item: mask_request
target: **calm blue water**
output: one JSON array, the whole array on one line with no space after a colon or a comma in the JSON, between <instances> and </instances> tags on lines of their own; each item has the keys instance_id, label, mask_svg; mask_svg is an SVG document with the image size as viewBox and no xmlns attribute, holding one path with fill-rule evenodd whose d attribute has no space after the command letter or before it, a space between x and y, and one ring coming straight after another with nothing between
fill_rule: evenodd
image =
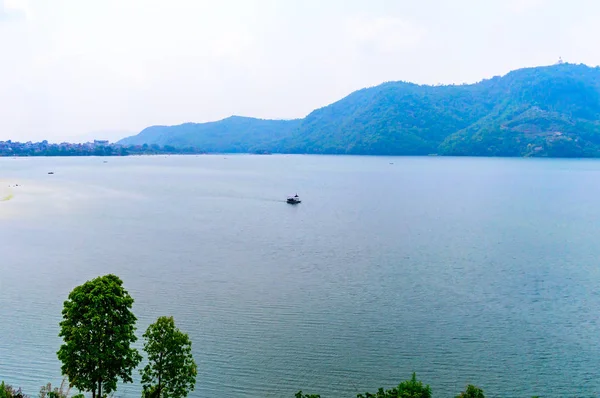
<instances>
[{"instance_id":1,"label":"calm blue water","mask_svg":"<svg viewBox=\"0 0 600 398\"><path fill-rule=\"evenodd\" d=\"M414 372L433 389L434 397L454 397L468 382L481 386L489 397L571 396L598 397L600 390L600 161L558 160L283 156L175 156L171 157L0 159L0 184L17 184L12 201L0 202L0 378L36 396L41 384L60 382L60 367L55 354L61 342L57 335L63 301L73 287L101 274L116 273L136 300L134 310L139 319L139 336L159 315L173 315L179 327L189 333L200 372L194 397L291 397L299 389L329 397L355 397L356 393L394 386ZM139 397L139 385L119 386L117 397ZM284 204L285 196L298 192L304 201L298 207Z\"/></svg>"}]
</instances>

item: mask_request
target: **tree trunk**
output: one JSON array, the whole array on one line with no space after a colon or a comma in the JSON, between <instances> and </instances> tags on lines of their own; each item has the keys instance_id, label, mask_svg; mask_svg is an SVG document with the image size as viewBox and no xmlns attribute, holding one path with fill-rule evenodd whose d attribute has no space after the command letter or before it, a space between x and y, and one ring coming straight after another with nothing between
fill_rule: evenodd
<instances>
[{"instance_id":1,"label":"tree trunk","mask_svg":"<svg viewBox=\"0 0 600 398\"><path fill-rule=\"evenodd\" d=\"M159 356L159 365L158 382L158 386L157 390L158 390L157 398L161 398L161 392L162 388L161 383L162 374L163 362L162 363L163 357L163 353L161 352Z\"/></svg>"},{"instance_id":2,"label":"tree trunk","mask_svg":"<svg viewBox=\"0 0 600 398\"><path fill-rule=\"evenodd\" d=\"M96 393L95 384L94 387L92 390L92 398L96 398Z\"/></svg>"},{"instance_id":3,"label":"tree trunk","mask_svg":"<svg viewBox=\"0 0 600 398\"><path fill-rule=\"evenodd\" d=\"M161 398L161 388L162 390L161 383L161 374L159 373L158 381L158 385L157 392L158 393L156 398Z\"/></svg>"},{"instance_id":4,"label":"tree trunk","mask_svg":"<svg viewBox=\"0 0 600 398\"><path fill-rule=\"evenodd\" d=\"M101 398L102 398L102 392L101 394L102 388L102 382L103 381L99 380L98 385L98 397Z\"/></svg>"}]
</instances>

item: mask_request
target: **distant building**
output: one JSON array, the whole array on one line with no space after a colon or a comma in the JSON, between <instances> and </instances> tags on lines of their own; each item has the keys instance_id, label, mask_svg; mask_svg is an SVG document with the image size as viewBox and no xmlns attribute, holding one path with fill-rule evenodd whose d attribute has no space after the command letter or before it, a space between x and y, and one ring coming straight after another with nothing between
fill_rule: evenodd
<instances>
[{"instance_id":1,"label":"distant building","mask_svg":"<svg viewBox=\"0 0 600 398\"><path fill-rule=\"evenodd\" d=\"M108 145L109 143L109 141L107 140L94 140L94 144L97 145Z\"/></svg>"}]
</instances>

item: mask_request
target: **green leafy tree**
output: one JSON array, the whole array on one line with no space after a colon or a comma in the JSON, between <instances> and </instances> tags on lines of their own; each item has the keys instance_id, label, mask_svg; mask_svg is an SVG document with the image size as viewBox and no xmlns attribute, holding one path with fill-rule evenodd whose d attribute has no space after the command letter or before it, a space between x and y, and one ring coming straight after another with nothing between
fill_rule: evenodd
<instances>
[{"instance_id":1,"label":"green leafy tree","mask_svg":"<svg viewBox=\"0 0 600 398\"><path fill-rule=\"evenodd\" d=\"M483 391L483 390L473 385L468 384L464 392L462 392L455 397L458 398L485 398Z\"/></svg>"},{"instance_id":2,"label":"green leafy tree","mask_svg":"<svg viewBox=\"0 0 600 398\"><path fill-rule=\"evenodd\" d=\"M131 374L141 360L140 353L130 345L136 341L135 326L136 318L131 310L134 300L123 287L121 279L114 275L110 274L89 281L77 287L70 293L62 311L63 319L60 323L60 336L64 341L57 354L62 363L61 372L68 377L71 385L82 391L92 391L92 398L101 398L116 390L118 378L126 383L132 381Z\"/></svg>"},{"instance_id":3,"label":"green leafy tree","mask_svg":"<svg viewBox=\"0 0 600 398\"><path fill-rule=\"evenodd\" d=\"M173 317L163 317L158 318L156 322L150 325L143 336L145 340L144 349L148 356L148 363L141 371L144 397L157 398L179 398L187 396L189 392L194 390L197 372L197 367L191 352L191 342L187 334L180 331L175 325Z\"/></svg>"},{"instance_id":4,"label":"green leafy tree","mask_svg":"<svg viewBox=\"0 0 600 398\"><path fill-rule=\"evenodd\" d=\"M385 391L381 387L376 394L371 393L359 394L356 396L359 398L431 398L431 390L428 384L424 386L422 382L416 379L416 373L413 373L412 378L399 384L398 387Z\"/></svg>"}]
</instances>

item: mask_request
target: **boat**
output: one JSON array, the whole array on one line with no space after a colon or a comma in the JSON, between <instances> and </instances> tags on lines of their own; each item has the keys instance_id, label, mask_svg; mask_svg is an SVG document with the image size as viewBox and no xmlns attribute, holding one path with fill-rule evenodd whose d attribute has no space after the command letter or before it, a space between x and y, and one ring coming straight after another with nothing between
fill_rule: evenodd
<instances>
[{"instance_id":1,"label":"boat","mask_svg":"<svg viewBox=\"0 0 600 398\"><path fill-rule=\"evenodd\" d=\"M51 175L55 173L51 171L52 172L49 172L47 173Z\"/></svg>"},{"instance_id":2,"label":"boat","mask_svg":"<svg viewBox=\"0 0 600 398\"><path fill-rule=\"evenodd\" d=\"M287 203L290 204L297 204L302 202L297 194L294 196L289 196L287 199Z\"/></svg>"}]
</instances>

